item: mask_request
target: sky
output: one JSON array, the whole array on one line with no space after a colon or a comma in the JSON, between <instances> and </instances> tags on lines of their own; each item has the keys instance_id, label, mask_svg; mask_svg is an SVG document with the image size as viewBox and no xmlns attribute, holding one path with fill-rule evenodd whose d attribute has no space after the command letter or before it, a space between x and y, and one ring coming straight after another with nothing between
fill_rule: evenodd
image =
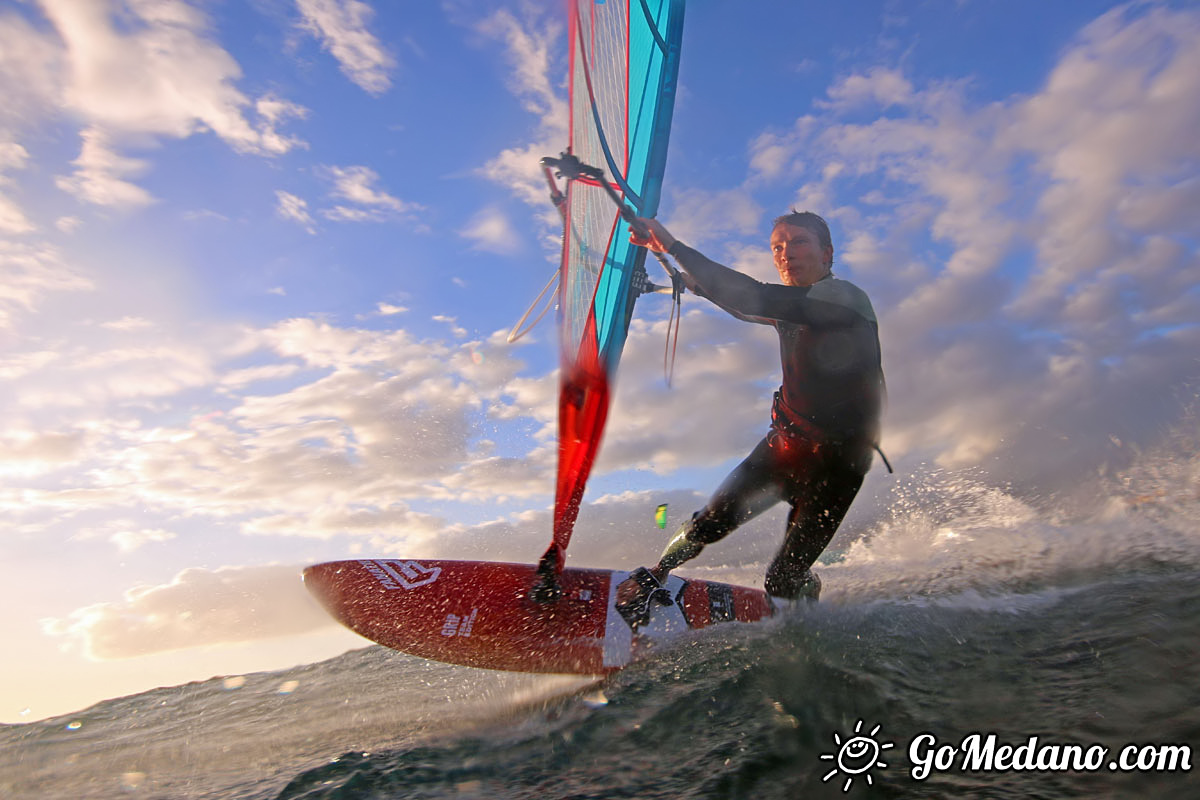
<instances>
[{"instance_id":1,"label":"sky","mask_svg":"<svg viewBox=\"0 0 1200 800\"><path fill-rule=\"evenodd\" d=\"M147 688L316 661L366 643L333 623L303 592L298 570L315 561L374 556L535 561L549 541L555 452L556 332L548 320L514 345L505 336L557 267L560 230L536 161L566 147L566 12L560 2L457 0L409 4L342 0L0 0L0 527L0 722L32 721ZM793 207L821 212L833 228L836 273L869 293L880 321L889 396L883 444L897 474L875 467L833 548L844 551L881 530L900 487L961 480L1024 502L1054 502L1111 477L1194 417L1200 346L1200 8L1193 3L994 0L835 3L692 3L686 12L679 89L659 218L682 240L760 280L776 280L766 245L771 219ZM570 551L571 564L628 568L654 560L667 537L653 526L653 507L668 501L672 527L690 514L763 433L780 363L773 331L738 321L688 295L672 386L662 376L669 303L651 295L640 300L621 367L610 427ZM700 561L739 568L754 582L779 537L777 517L707 550Z\"/></svg>"}]
</instances>

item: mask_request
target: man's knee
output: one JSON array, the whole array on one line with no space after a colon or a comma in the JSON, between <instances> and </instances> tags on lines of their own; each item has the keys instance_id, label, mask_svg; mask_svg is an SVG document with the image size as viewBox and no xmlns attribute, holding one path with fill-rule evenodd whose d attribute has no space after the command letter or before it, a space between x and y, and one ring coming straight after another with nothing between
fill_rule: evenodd
<instances>
[{"instance_id":1,"label":"man's knee","mask_svg":"<svg viewBox=\"0 0 1200 800\"><path fill-rule=\"evenodd\" d=\"M732 509L707 507L694 514L687 526L687 536L689 540L701 545L711 544L723 538L738 526L737 516Z\"/></svg>"},{"instance_id":2,"label":"man's knee","mask_svg":"<svg viewBox=\"0 0 1200 800\"><path fill-rule=\"evenodd\" d=\"M792 559L776 558L767 570L764 582L764 589L769 595L780 598L793 599L803 596L816 597L820 591L820 581L810 568L811 564L803 564Z\"/></svg>"}]
</instances>

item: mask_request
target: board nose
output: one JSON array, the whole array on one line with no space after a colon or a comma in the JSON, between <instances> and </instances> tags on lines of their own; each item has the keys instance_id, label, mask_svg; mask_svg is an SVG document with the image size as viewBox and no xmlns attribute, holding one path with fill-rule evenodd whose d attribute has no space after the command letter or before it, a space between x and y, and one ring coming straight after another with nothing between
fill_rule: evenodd
<instances>
[{"instance_id":1,"label":"board nose","mask_svg":"<svg viewBox=\"0 0 1200 800\"><path fill-rule=\"evenodd\" d=\"M341 621L343 615L338 612L343 603L343 596L346 592L343 578L347 568L346 562L326 562L306 567L302 572L302 580L306 588L332 616Z\"/></svg>"}]
</instances>

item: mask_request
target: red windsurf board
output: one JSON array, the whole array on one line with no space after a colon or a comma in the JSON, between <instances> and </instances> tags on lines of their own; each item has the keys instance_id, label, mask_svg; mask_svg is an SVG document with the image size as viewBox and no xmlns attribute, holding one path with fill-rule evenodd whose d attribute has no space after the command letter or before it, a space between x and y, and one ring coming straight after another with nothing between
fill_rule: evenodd
<instances>
[{"instance_id":1,"label":"red windsurf board","mask_svg":"<svg viewBox=\"0 0 1200 800\"><path fill-rule=\"evenodd\" d=\"M526 596L536 579L534 565L469 561L409 559L374 559L327 562L306 568L304 583L337 620L360 635L392 649L443 662L493 669L545 673L603 674L624 667L641 648L686 631L721 622L756 622L775 613L775 607L764 591L721 583L669 576L665 585L673 601L670 605L652 604L650 618L634 631L614 608L616 588L630 573L600 569L566 568L561 574L562 599L541 605Z\"/></svg>"}]
</instances>

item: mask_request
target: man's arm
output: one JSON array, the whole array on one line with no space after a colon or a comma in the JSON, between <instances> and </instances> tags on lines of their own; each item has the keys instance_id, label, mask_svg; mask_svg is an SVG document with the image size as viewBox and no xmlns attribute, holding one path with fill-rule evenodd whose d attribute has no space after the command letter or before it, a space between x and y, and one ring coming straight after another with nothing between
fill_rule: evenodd
<instances>
[{"instance_id":1,"label":"man's arm","mask_svg":"<svg viewBox=\"0 0 1200 800\"><path fill-rule=\"evenodd\" d=\"M685 274L692 279L688 286L696 294L704 297L736 317L751 322L770 324L779 321L820 326L842 326L855 324L864 320L874 321L874 314L865 295L855 287L843 281L830 282L824 281L812 287L790 287L760 283L747 275L715 262L679 241L655 219L638 218L646 235L631 232L631 243L660 252L670 252Z\"/></svg>"},{"instance_id":2,"label":"man's arm","mask_svg":"<svg viewBox=\"0 0 1200 800\"><path fill-rule=\"evenodd\" d=\"M743 312L737 307L742 305L752 309L756 304L751 296L763 285L743 274L711 260L680 242L658 220L638 217L637 224L631 226L630 240L632 244L645 247L653 251L672 254L681 268L686 287L694 293L709 300L731 314L746 321L770 324L771 320Z\"/></svg>"}]
</instances>

